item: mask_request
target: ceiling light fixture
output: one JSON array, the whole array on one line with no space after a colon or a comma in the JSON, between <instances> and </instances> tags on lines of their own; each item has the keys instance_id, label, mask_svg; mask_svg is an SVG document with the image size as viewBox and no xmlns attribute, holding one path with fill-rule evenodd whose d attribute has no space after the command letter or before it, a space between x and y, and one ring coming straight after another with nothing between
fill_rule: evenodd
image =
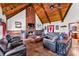
<instances>
[{"instance_id":1,"label":"ceiling light fixture","mask_svg":"<svg viewBox=\"0 0 79 59\"><path fill-rule=\"evenodd\" d=\"M62 8L60 3L59 3L57 8L55 5L56 4L51 4L50 7L51 11L52 10L55 8L61 9Z\"/></svg>"},{"instance_id":2,"label":"ceiling light fixture","mask_svg":"<svg viewBox=\"0 0 79 59\"><path fill-rule=\"evenodd\" d=\"M53 9L54 8L54 4L51 4L50 7L50 9Z\"/></svg>"}]
</instances>

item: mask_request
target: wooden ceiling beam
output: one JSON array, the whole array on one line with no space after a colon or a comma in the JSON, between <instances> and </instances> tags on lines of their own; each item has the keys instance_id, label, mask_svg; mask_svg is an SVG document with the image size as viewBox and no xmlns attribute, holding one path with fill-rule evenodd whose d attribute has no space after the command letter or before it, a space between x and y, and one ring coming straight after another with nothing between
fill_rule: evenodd
<instances>
[{"instance_id":1,"label":"wooden ceiling beam","mask_svg":"<svg viewBox=\"0 0 79 59\"><path fill-rule=\"evenodd\" d=\"M9 18L20 12L29 6L27 5L29 4L25 4L21 5L14 9L9 11L9 13L8 11L6 15L7 17L8 18Z\"/></svg>"},{"instance_id":2,"label":"wooden ceiling beam","mask_svg":"<svg viewBox=\"0 0 79 59\"><path fill-rule=\"evenodd\" d=\"M36 4L32 4L33 7L36 13L39 17L43 24L44 23L49 23L49 22L45 13L43 8L42 7L40 3L38 4L34 3Z\"/></svg>"},{"instance_id":3,"label":"wooden ceiling beam","mask_svg":"<svg viewBox=\"0 0 79 59\"><path fill-rule=\"evenodd\" d=\"M65 14L62 19L62 23L63 22L69 10L72 5L72 4L71 2Z\"/></svg>"},{"instance_id":4,"label":"wooden ceiling beam","mask_svg":"<svg viewBox=\"0 0 79 59\"><path fill-rule=\"evenodd\" d=\"M43 25L43 22L36 11L33 5L34 4L31 4L32 8L33 8L35 13L36 13L40 20Z\"/></svg>"},{"instance_id":5,"label":"wooden ceiling beam","mask_svg":"<svg viewBox=\"0 0 79 59\"><path fill-rule=\"evenodd\" d=\"M50 19L42 3L41 4L42 9L43 8L46 15L49 22L50 23L51 23Z\"/></svg>"},{"instance_id":6,"label":"wooden ceiling beam","mask_svg":"<svg viewBox=\"0 0 79 59\"><path fill-rule=\"evenodd\" d=\"M29 4L22 4L18 6L17 7L10 10L5 13L3 14L5 14L7 19L8 19L20 12L29 6Z\"/></svg>"}]
</instances>

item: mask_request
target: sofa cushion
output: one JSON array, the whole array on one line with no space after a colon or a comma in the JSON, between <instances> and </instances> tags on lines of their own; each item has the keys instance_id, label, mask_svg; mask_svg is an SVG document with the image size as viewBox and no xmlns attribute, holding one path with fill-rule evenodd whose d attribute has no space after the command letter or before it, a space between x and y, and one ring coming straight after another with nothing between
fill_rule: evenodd
<instances>
[{"instance_id":1,"label":"sofa cushion","mask_svg":"<svg viewBox=\"0 0 79 59\"><path fill-rule=\"evenodd\" d=\"M20 52L27 49L26 48L24 45L21 45L9 51L4 55L7 56L13 55Z\"/></svg>"},{"instance_id":2,"label":"sofa cushion","mask_svg":"<svg viewBox=\"0 0 79 59\"><path fill-rule=\"evenodd\" d=\"M0 49L0 56L3 56L4 54Z\"/></svg>"},{"instance_id":3,"label":"sofa cushion","mask_svg":"<svg viewBox=\"0 0 79 59\"><path fill-rule=\"evenodd\" d=\"M58 37L60 35L57 33L47 33L46 36L47 37L52 40L55 36Z\"/></svg>"}]
</instances>

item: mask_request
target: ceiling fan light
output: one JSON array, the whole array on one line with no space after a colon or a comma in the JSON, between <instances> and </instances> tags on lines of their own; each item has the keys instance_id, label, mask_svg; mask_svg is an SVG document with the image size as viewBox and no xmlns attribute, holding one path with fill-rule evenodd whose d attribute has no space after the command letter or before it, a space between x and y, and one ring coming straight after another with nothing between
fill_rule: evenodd
<instances>
[{"instance_id":1,"label":"ceiling fan light","mask_svg":"<svg viewBox=\"0 0 79 59\"><path fill-rule=\"evenodd\" d=\"M54 6L52 5L51 4L50 9L54 9Z\"/></svg>"}]
</instances>

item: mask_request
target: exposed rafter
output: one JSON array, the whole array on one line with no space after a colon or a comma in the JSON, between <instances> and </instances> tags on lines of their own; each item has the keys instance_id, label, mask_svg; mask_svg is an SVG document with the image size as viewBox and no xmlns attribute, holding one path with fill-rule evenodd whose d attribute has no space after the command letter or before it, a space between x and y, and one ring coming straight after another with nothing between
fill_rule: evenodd
<instances>
[{"instance_id":1,"label":"exposed rafter","mask_svg":"<svg viewBox=\"0 0 79 59\"><path fill-rule=\"evenodd\" d=\"M36 12L36 9L35 11L34 7L32 3L31 5L34 10L34 11L38 16L42 24L43 24L43 22L39 16Z\"/></svg>"},{"instance_id":2,"label":"exposed rafter","mask_svg":"<svg viewBox=\"0 0 79 59\"><path fill-rule=\"evenodd\" d=\"M41 4L42 8L43 8L46 15L49 22L50 23L51 23L50 19L43 5L44 4Z\"/></svg>"},{"instance_id":3,"label":"exposed rafter","mask_svg":"<svg viewBox=\"0 0 79 59\"><path fill-rule=\"evenodd\" d=\"M42 7L40 3L38 4L34 3L36 4L32 4L33 7L36 13L39 17L42 22L45 23L49 23L48 19L43 8Z\"/></svg>"},{"instance_id":4,"label":"exposed rafter","mask_svg":"<svg viewBox=\"0 0 79 59\"><path fill-rule=\"evenodd\" d=\"M63 22L70 8L72 4L73 3L70 3L66 11L64 17L63 15L62 22Z\"/></svg>"},{"instance_id":5,"label":"exposed rafter","mask_svg":"<svg viewBox=\"0 0 79 59\"><path fill-rule=\"evenodd\" d=\"M5 6L3 9L3 11L7 18L7 19L15 15L23 10L30 5L28 4L19 4L18 6L14 7L14 4L12 8L12 5L7 7L8 9L8 11ZM6 9L7 11L4 10Z\"/></svg>"}]
</instances>

